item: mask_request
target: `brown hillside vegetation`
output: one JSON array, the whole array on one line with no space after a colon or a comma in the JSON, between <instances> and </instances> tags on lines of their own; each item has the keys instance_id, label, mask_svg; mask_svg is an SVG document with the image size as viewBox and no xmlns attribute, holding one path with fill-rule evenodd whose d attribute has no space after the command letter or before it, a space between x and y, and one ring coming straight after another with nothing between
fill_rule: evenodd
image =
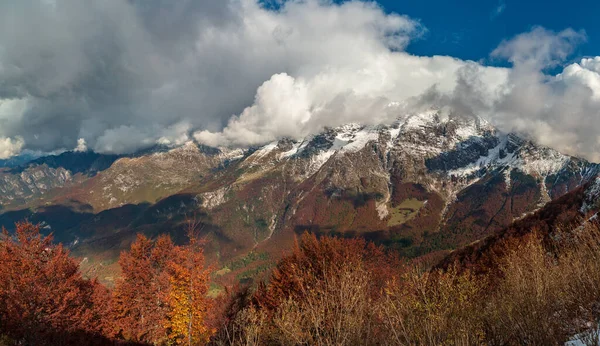
<instances>
[{"instance_id":1,"label":"brown hillside vegetation","mask_svg":"<svg viewBox=\"0 0 600 346\"><path fill-rule=\"evenodd\" d=\"M230 309L218 333L211 342L216 345L515 345L519 344L542 345L560 345L576 334L587 331L600 321L597 306L600 298L600 230L595 225L588 225L574 233L564 234L560 252L551 255L546 249L544 240L537 232L523 238L521 243L505 250L505 256L498 260L499 271L478 274L463 268L423 270L413 264L400 265L384 256L375 260L365 255L374 250L360 241L325 238L319 240L306 234L292 253L279 262L271 281L257 290L252 299L245 292L240 296L232 295ZM382 286L378 272L386 275ZM377 267L377 272L370 271L374 262Z\"/></svg>"},{"instance_id":2,"label":"brown hillside vegetation","mask_svg":"<svg viewBox=\"0 0 600 346\"><path fill-rule=\"evenodd\" d=\"M503 255L495 257L495 270L482 271L455 265L429 270L415 262L406 262L365 240L302 235L291 252L280 260L268 279L256 287L237 288L213 301L207 297L210 275L205 266L201 241L195 237L192 223L189 245L177 246L165 235L153 240L140 236L128 251L122 253L120 262L123 274L112 293L94 281L83 279L75 263L61 245L52 245L51 238L40 236L38 227L28 223L20 223L14 236L5 232L0 241L0 344L39 345L73 344L80 345L146 344L151 345L435 345L559 345L578 333L584 342L597 343L589 332L600 322L600 228L587 222L581 227L553 231L553 237L544 237L539 230L504 243Z\"/></svg>"}]
</instances>

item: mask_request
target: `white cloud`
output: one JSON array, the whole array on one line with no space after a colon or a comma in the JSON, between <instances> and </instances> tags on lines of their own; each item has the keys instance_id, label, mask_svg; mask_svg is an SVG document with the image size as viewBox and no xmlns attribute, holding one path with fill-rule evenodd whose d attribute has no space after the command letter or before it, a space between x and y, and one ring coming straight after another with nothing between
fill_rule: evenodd
<instances>
[{"instance_id":1,"label":"white cloud","mask_svg":"<svg viewBox=\"0 0 600 346\"><path fill-rule=\"evenodd\" d=\"M374 123L390 121L403 112L432 105L448 106L461 114L482 114L507 131L518 131L550 146L595 159L600 148L597 128L600 58L589 58L568 65L559 75L548 75L545 71L563 64L577 45L585 40L585 33L569 29L556 33L539 27L501 43L491 57L512 62L512 69L495 68L446 56L420 57L405 53L406 46L425 31L419 22L402 15L386 13L374 2L346 1L341 4L320 0L286 0L277 11L267 10L255 0L216 0L194 1L172 0L52 0L25 0L0 4L0 136L7 156L24 149L49 151L79 147L79 140L85 138L85 147L105 153L127 153L156 144L179 145L193 138L209 145L254 146L283 137L301 137L325 127L351 122Z\"/></svg>"},{"instance_id":2,"label":"white cloud","mask_svg":"<svg viewBox=\"0 0 600 346\"><path fill-rule=\"evenodd\" d=\"M364 61L360 70L340 69L330 69L309 78L295 78L285 74L274 75L258 89L254 104L246 109L238 116L232 117L222 132L197 131L194 135L197 140L208 145L219 146L244 146L261 144L283 137L300 138L319 130L326 126L335 126L351 122L374 124L391 122L408 109L407 101L422 94L434 85L439 92L450 92L456 87L458 70L473 64L446 57L415 57L408 54L388 51L375 59ZM478 77L487 81L486 86L496 86L506 79L506 71L502 69L480 68Z\"/></svg>"},{"instance_id":3,"label":"white cloud","mask_svg":"<svg viewBox=\"0 0 600 346\"><path fill-rule=\"evenodd\" d=\"M84 152L88 150L86 142L84 138L79 138L77 141L77 145L73 150L76 152Z\"/></svg>"},{"instance_id":4,"label":"white cloud","mask_svg":"<svg viewBox=\"0 0 600 346\"><path fill-rule=\"evenodd\" d=\"M25 143L24 144L23 138L19 137L13 138L4 137L0 137L0 159L5 159L20 153Z\"/></svg>"},{"instance_id":5,"label":"white cloud","mask_svg":"<svg viewBox=\"0 0 600 346\"><path fill-rule=\"evenodd\" d=\"M14 4L0 4L0 99L21 101L27 106L0 116L0 136L23 135L28 149L45 151L76 147L78 138L85 138L89 147L104 152L130 151L157 143L177 143L200 129L219 131L232 114L239 114L252 103L258 87L284 73L297 81L313 82L315 78L337 79L334 71L355 75L343 81L357 83L362 75L377 74L385 84L386 55L392 50L399 51L424 30L418 22L397 14L387 14L373 2L351 1L339 5L320 0L288 1L277 11L266 10L255 0L210 0L193 2L158 0L133 1L110 0L57 0L50 2L24 0ZM363 64L372 60L380 62L373 70Z\"/></svg>"},{"instance_id":6,"label":"white cloud","mask_svg":"<svg viewBox=\"0 0 600 346\"><path fill-rule=\"evenodd\" d=\"M546 70L563 64L578 44L586 40L585 32L568 29L558 32L554 32L537 27L530 32L518 35L512 39L504 41L491 55L508 59L513 65L506 84L500 87L492 106L482 112L503 130L517 132L532 139L541 144L558 149L566 153L600 161L600 75L598 71L600 57L583 59L578 63L569 64L557 75L546 74Z\"/></svg>"},{"instance_id":7,"label":"white cloud","mask_svg":"<svg viewBox=\"0 0 600 346\"><path fill-rule=\"evenodd\" d=\"M582 31L576 31L570 28L556 33L541 27L535 27L529 32L520 34L509 40L504 41L493 51L491 55L498 58L506 59L519 68L542 69L555 66L564 61L572 52L576 45L586 40L586 34Z\"/></svg>"}]
</instances>

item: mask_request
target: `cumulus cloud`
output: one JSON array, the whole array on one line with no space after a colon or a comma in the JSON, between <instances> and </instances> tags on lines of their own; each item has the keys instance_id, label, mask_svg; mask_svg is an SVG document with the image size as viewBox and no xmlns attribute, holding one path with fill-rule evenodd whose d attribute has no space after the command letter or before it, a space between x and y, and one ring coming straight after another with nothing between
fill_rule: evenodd
<instances>
[{"instance_id":1,"label":"cumulus cloud","mask_svg":"<svg viewBox=\"0 0 600 346\"><path fill-rule=\"evenodd\" d=\"M583 58L576 62L564 64L578 45L586 40L586 32L567 29L559 32L555 32L539 27L535 27L530 31L516 36L501 43L491 54L491 59L502 59L512 63L504 82L492 86L491 81L482 79L482 70L487 69L475 63L466 65L457 71L457 84L451 92L445 92L433 88L417 98L416 105L425 106L445 107L458 114L483 116L503 131L517 133L540 144L555 148L564 153L578 156L600 162L600 57ZM547 72L559 69L559 73L553 74Z\"/></svg>"},{"instance_id":2,"label":"cumulus cloud","mask_svg":"<svg viewBox=\"0 0 600 346\"><path fill-rule=\"evenodd\" d=\"M84 138L79 138L77 141L77 145L73 150L73 151L78 152L84 152L88 150L86 142Z\"/></svg>"},{"instance_id":3,"label":"cumulus cloud","mask_svg":"<svg viewBox=\"0 0 600 346\"><path fill-rule=\"evenodd\" d=\"M22 136L27 149L47 151L75 147L81 137L92 150L114 153L131 152L157 143L176 144L193 137L207 144L232 145L255 145L284 136L298 137L328 126L350 121L383 121L393 116L389 104L417 95L435 85L441 90L452 90L456 80L455 73L465 62L449 57L415 57L403 52L405 47L425 30L419 22L398 14L386 14L376 3L353 1L337 4L327 1L287 1L276 10L268 10L255 0L211 0L199 2L158 0L134 1L111 0L82 2L74 0L47 2L25 0L15 4L0 4L0 96L7 111L0 111L0 136Z\"/></svg>"},{"instance_id":4,"label":"cumulus cloud","mask_svg":"<svg viewBox=\"0 0 600 346\"><path fill-rule=\"evenodd\" d=\"M505 57L514 63L506 85L488 113L493 122L506 131L518 132L544 145L556 148L566 153L585 157L600 162L600 126L598 121L600 117L600 72L599 68L600 57L583 59L566 65L558 75L547 74L548 70L564 63L577 45L586 39L585 33L569 29L559 32L554 32L540 28L534 28L531 32L519 35L512 39L504 42L492 54Z\"/></svg>"},{"instance_id":5,"label":"cumulus cloud","mask_svg":"<svg viewBox=\"0 0 600 346\"><path fill-rule=\"evenodd\" d=\"M24 143L23 139L20 137L12 138L4 137L0 137L0 159L4 159L8 158L17 154L22 150Z\"/></svg>"},{"instance_id":6,"label":"cumulus cloud","mask_svg":"<svg viewBox=\"0 0 600 346\"><path fill-rule=\"evenodd\" d=\"M325 71L340 67L347 71L361 70L363 61L378 58L379 52L400 51L423 30L418 22L397 14L386 14L374 3L353 1L338 5L325 1L288 1L277 10L267 10L256 0L213 0L199 1L143 0L94 0L83 2L75 0L24 0L16 3L0 3L0 105L0 136L22 135L27 149L47 151L75 147L79 138L84 138L90 148L102 152L128 152L157 143L178 143L198 129L219 131L233 114L239 114L252 103L258 87L278 74L285 73L294 78L310 79ZM384 71L364 71L364 73L380 73Z\"/></svg>"},{"instance_id":7,"label":"cumulus cloud","mask_svg":"<svg viewBox=\"0 0 600 346\"><path fill-rule=\"evenodd\" d=\"M496 57L506 59L514 64L514 68L537 70L553 67L563 62L573 51L576 45L586 40L586 35L584 31L576 31L570 28L556 33L541 27L535 27L529 32L523 33L503 42L491 53L492 57ZM521 70L517 70L517 74L521 72Z\"/></svg>"},{"instance_id":8,"label":"cumulus cloud","mask_svg":"<svg viewBox=\"0 0 600 346\"><path fill-rule=\"evenodd\" d=\"M564 64L577 44L585 41L585 33L569 30L556 33L538 28L501 43L490 58L512 62L513 68L497 68L444 56L422 57L407 54L404 49L427 30L419 22L402 15L385 13L375 2L347 1L340 4L325 0L291 0L278 3L277 9L269 9L257 0L89 0L24 0L16 2L0 2L0 155L11 156L24 149L48 152L68 148L87 148L104 153L129 153L155 144L178 145L192 139L213 146L253 146L284 137L299 138L326 127L350 122L379 123L390 121L402 113L432 106L449 107L456 113L486 116L507 131L518 131L553 147L594 158L599 147L595 125L581 124L595 119L598 107L600 58L591 58L567 65L559 75L547 75L547 70Z\"/></svg>"}]
</instances>

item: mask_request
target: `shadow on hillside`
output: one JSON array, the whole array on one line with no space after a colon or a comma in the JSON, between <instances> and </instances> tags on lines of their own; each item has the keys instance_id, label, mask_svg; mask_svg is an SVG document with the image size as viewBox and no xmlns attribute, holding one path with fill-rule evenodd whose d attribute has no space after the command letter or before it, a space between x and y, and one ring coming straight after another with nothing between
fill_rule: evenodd
<instances>
[{"instance_id":1,"label":"shadow on hillside","mask_svg":"<svg viewBox=\"0 0 600 346\"><path fill-rule=\"evenodd\" d=\"M0 215L0 226L4 226L11 233L14 229L15 223L25 220L42 225L42 233L48 234L53 233L54 241L70 245L78 245L73 247L74 251L83 244L87 247L94 247L94 250L113 250L118 251L128 246L138 232L153 237L168 232L176 243L182 243L187 240L184 229L185 221L193 216L202 222L202 234L212 232L220 242L232 242L219 228L211 223L207 213L201 210L194 194L178 194L163 199L154 204L147 203L133 204L128 204L94 214L84 205L78 204L74 201L69 201L67 205L56 205L40 207L36 210L26 209L5 212Z\"/></svg>"},{"instance_id":2,"label":"shadow on hillside","mask_svg":"<svg viewBox=\"0 0 600 346\"><path fill-rule=\"evenodd\" d=\"M55 241L67 243L73 240L69 236L68 230L93 217L92 213L81 207L72 205L53 205L39 208L35 211L30 209L24 209L13 211L6 211L0 215L0 226L4 227L10 232L14 230L16 222L27 220L33 223L42 225L42 233L46 235L53 233Z\"/></svg>"},{"instance_id":3,"label":"shadow on hillside","mask_svg":"<svg viewBox=\"0 0 600 346\"><path fill-rule=\"evenodd\" d=\"M457 144L455 148L449 151L440 153L439 155L434 157L425 159L425 164L429 171L446 171L461 168L477 161L482 156L487 156L490 149L492 149L499 144L498 138L494 136L487 136L485 137L471 137ZM500 153L501 156L506 154L504 153Z\"/></svg>"},{"instance_id":4,"label":"shadow on hillside","mask_svg":"<svg viewBox=\"0 0 600 346\"><path fill-rule=\"evenodd\" d=\"M358 208L366 205L370 201L377 201L383 199L383 194L378 192L370 193L339 189L328 189L324 191L328 198L351 202L355 208Z\"/></svg>"},{"instance_id":5,"label":"shadow on hillside","mask_svg":"<svg viewBox=\"0 0 600 346\"><path fill-rule=\"evenodd\" d=\"M86 152L77 152L70 151L55 155L46 156L35 159L17 167L11 169L7 172L14 174L19 174L28 168L32 165L46 165L52 168L63 168L70 171L73 174L81 173L83 174L92 175L108 168L122 156L116 155L107 155L95 153L90 151Z\"/></svg>"}]
</instances>

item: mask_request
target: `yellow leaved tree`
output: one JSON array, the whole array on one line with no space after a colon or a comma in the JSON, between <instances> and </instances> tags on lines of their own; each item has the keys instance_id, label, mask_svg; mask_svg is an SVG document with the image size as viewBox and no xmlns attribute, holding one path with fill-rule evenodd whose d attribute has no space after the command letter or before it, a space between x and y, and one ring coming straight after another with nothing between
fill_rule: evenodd
<instances>
[{"instance_id":1,"label":"yellow leaved tree","mask_svg":"<svg viewBox=\"0 0 600 346\"><path fill-rule=\"evenodd\" d=\"M196 234L197 224L191 221L188 226L189 245L175 248L173 258L169 265L170 277L170 287L169 294L170 314L167 328L170 330L170 337L175 343L185 345L203 345L207 343L213 332L206 324L206 317L210 307L210 302L207 296L209 284L209 270L205 268L205 262L203 250L203 243Z\"/></svg>"}]
</instances>

